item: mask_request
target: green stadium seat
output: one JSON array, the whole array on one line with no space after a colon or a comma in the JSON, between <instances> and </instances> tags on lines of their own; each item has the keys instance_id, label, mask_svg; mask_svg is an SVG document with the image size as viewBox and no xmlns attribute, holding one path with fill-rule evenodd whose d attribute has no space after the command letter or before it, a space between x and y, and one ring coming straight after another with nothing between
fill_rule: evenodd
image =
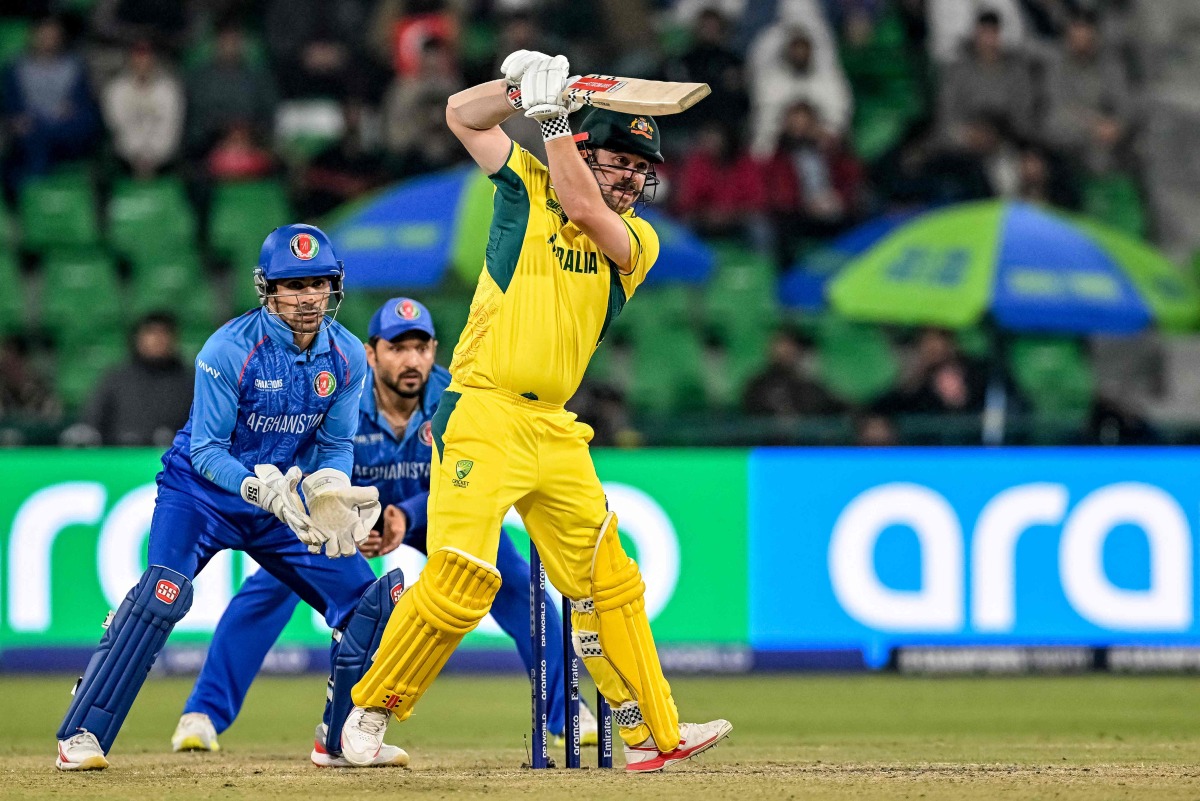
<instances>
[{"instance_id":1,"label":"green stadium seat","mask_svg":"<svg viewBox=\"0 0 1200 801\"><path fill-rule=\"evenodd\" d=\"M338 310L337 321L362 340L367 341L367 330L370 319L379 304L374 296L358 291L348 291L345 296Z\"/></svg>"},{"instance_id":2,"label":"green stadium seat","mask_svg":"<svg viewBox=\"0 0 1200 801\"><path fill-rule=\"evenodd\" d=\"M818 359L820 380L831 393L849 403L865 405L876 399L892 388L898 376L899 368L887 337L878 327L850 322L832 315L823 319L817 330Z\"/></svg>"},{"instance_id":3,"label":"green stadium seat","mask_svg":"<svg viewBox=\"0 0 1200 801\"><path fill-rule=\"evenodd\" d=\"M41 306L40 325L59 343L79 343L88 341L108 330L118 330L127 317L127 310L123 304L113 258L93 250L54 251L47 254L42 263Z\"/></svg>"},{"instance_id":4,"label":"green stadium seat","mask_svg":"<svg viewBox=\"0 0 1200 801\"><path fill-rule=\"evenodd\" d=\"M26 49L31 23L27 18L0 18L0 68L5 67Z\"/></svg>"},{"instance_id":5,"label":"green stadium seat","mask_svg":"<svg viewBox=\"0 0 1200 801\"><path fill-rule=\"evenodd\" d=\"M1121 173L1088 177L1084 184L1083 208L1086 215L1139 239L1144 238L1146 231L1146 215L1137 186L1132 177Z\"/></svg>"},{"instance_id":6,"label":"green stadium seat","mask_svg":"<svg viewBox=\"0 0 1200 801\"><path fill-rule=\"evenodd\" d=\"M181 248L191 248L195 239L196 224L192 210L180 181L169 177L148 182L122 181L114 189L108 207L108 236L114 251L133 258L145 253L171 252Z\"/></svg>"},{"instance_id":7,"label":"green stadium seat","mask_svg":"<svg viewBox=\"0 0 1200 801\"><path fill-rule=\"evenodd\" d=\"M22 190L19 199L20 218L24 245L32 250L42 252L50 249L75 247L82 248L93 247L99 243L99 232L91 182L85 172L73 169L31 179Z\"/></svg>"},{"instance_id":8,"label":"green stadium seat","mask_svg":"<svg viewBox=\"0 0 1200 801\"><path fill-rule=\"evenodd\" d=\"M1080 426L1087 417L1094 397L1095 381L1091 366L1080 342L1062 338L1023 337L1012 342L1008 348L1007 361L1012 380L1030 404L1036 418L1073 426Z\"/></svg>"},{"instance_id":9,"label":"green stadium seat","mask_svg":"<svg viewBox=\"0 0 1200 801\"><path fill-rule=\"evenodd\" d=\"M272 229L293 222L292 216L283 186L277 181L258 181L246 183L231 183L219 185L214 192L210 215L209 245L220 257L232 259L243 258L250 253L254 254L250 266L257 261L257 255L266 236Z\"/></svg>"},{"instance_id":10,"label":"green stadium seat","mask_svg":"<svg viewBox=\"0 0 1200 801\"><path fill-rule=\"evenodd\" d=\"M133 263L131 294L133 310L139 315L155 311L169 312L175 315L185 336L208 336L228 315L218 302L212 279L204 274L197 253L181 249L173 253L165 253L145 257Z\"/></svg>"},{"instance_id":11,"label":"green stadium seat","mask_svg":"<svg viewBox=\"0 0 1200 801\"><path fill-rule=\"evenodd\" d=\"M707 328L725 343L731 345L733 339L744 338L747 332L752 333L775 327L781 316L778 298L776 269L771 259L760 255L743 246L724 246L717 249L717 265L713 276L704 288L703 307Z\"/></svg>"},{"instance_id":12,"label":"green stadium seat","mask_svg":"<svg viewBox=\"0 0 1200 801\"><path fill-rule=\"evenodd\" d=\"M438 361L448 363L453 350L467 322L471 304L471 295L462 293L440 293L424 296L419 294L415 297L426 306L432 316L440 345Z\"/></svg>"},{"instance_id":13,"label":"green stadium seat","mask_svg":"<svg viewBox=\"0 0 1200 801\"><path fill-rule=\"evenodd\" d=\"M654 329L641 329L633 344L633 373L629 391L632 404L644 412L655 414L669 414L698 411L706 408L707 400L702 365L704 354L700 341L687 327L670 327L665 325Z\"/></svg>"},{"instance_id":14,"label":"green stadium seat","mask_svg":"<svg viewBox=\"0 0 1200 801\"><path fill-rule=\"evenodd\" d=\"M68 411L74 413L79 411L93 391L101 376L110 368L126 358L127 349L123 339L109 340L75 345L60 349L55 375L56 390Z\"/></svg>"}]
</instances>

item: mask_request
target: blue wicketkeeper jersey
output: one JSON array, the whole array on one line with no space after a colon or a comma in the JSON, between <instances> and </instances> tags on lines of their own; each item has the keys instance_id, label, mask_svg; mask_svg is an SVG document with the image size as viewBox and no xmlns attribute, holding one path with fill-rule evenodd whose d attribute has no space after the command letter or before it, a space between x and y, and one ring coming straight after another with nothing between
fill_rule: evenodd
<instances>
[{"instance_id":1,"label":"blue wicketkeeper jersey","mask_svg":"<svg viewBox=\"0 0 1200 801\"><path fill-rule=\"evenodd\" d=\"M359 405L367 369L362 343L339 324L333 321L304 352L295 347L291 330L261 307L230 321L210 337L196 358L195 393L189 419L163 458L163 476L199 484L202 490L222 490L239 496L241 483L257 464L272 464L284 471L298 463L308 471L329 467L351 474L354 457L353 438L358 425ZM195 473L208 481L195 482Z\"/></svg>"},{"instance_id":2,"label":"blue wicketkeeper jersey","mask_svg":"<svg viewBox=\"0 0 1200 801\"><path fill-rule=\"evenodd\" d=\"M393 504L403 509L408 521L408 537L426 527L432 442L431 420L443 392L450 382L450 372L435 364L430 374L420 403L412 415L402 437L397 437L390 424L377 408L373 376L369 373L360 401L358 430L354 437L354 469L352 480L355 485L373 486L379 489L381 505Z\"/></svg>"}]
</instances>

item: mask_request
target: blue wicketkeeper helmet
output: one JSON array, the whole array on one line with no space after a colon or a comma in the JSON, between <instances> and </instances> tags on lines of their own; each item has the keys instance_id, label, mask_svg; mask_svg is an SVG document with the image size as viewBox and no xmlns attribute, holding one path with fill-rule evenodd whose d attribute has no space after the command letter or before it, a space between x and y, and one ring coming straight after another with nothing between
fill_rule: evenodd
<instances>
[{"instance_id":1,"label":"blue wicketkeeper helmet","mask_svg":"<svg viewBox=\"0 0 1200 801\"><path fill-rule=\"evenodd\" d=\"M323 276L331 278L332 294L340 304L344 274L344 263L337 258L328 236L317 227L305 224L291 224L274 229L266 238L261 249L258 263L254 271L254 280L260 303L265 305L269 283L277 280Z\"/></svg>"}]
</instances>

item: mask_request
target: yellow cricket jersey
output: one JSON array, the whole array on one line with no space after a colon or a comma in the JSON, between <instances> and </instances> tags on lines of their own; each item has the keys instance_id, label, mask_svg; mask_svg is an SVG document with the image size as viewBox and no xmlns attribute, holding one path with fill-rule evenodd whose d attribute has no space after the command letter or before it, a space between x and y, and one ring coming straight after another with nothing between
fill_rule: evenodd
<instances>
[{"instance_id":1,"label":"yellow cricket jersey","mask_svg":"<svg viewBox=\"0 0 1200 801\"><path fill-rule=\"evenodd\" d=\"M651 226L630 211L621 216L628 230L633 261L630 274L621 274L616 265L566 217L551 185L548 168L514 142L506 164L490 178L495 186L493 214L485 260L466 325L455 348L450 370L455 382L466 387L504 390L552 404L563 404L576 392L595 348L659 256L659 239Z\"/></svg>"}]
</instances>

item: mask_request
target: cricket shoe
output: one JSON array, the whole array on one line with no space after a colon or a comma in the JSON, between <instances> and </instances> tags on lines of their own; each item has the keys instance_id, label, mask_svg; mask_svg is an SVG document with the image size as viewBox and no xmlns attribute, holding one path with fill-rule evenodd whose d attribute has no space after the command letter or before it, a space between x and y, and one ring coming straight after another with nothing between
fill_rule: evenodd
<instances>
[{"instance_id":1,"label":"cricket shoe","mask_svg":"<svg viewBox=\"0 0 1200 801\"><path fill-rule=\"evenodd\" d=\"M204 751L215 752L220 750L216 731L207 713L183 713L172 737L172 747L174 752L187 751Z\"/></svg>"},{"instance_id":2,"label":"cricket shoe","mask_svg":"<svg viewBox=\"0 0 1200 801\"><path fill-rule=\"evenodd\" d=\"M638 772L656 772L695 756L713 747L731 732L732 724L722 718L702 724L680 723L680 742L674 750L664 753L659 751L651 737L638 746L624 745L624 751L627 771Z\"/></svg>"},{"instance_id":3,"label":"cricket shoe","mask_svg":"<svg viewBox=\"0 0 1200 801\"><path fill-rule=\"evenodd\" d=\"M383 739L391 714L389 709L382 707L372 707L366 708L356 706L351 712L343 726L341 736L342 755L355 767L369 767L381 753L383 746Z\"/></svg>"},{"instance_id":4,"label":"cricket shoe","mask_svg":"<svg viewBox=\"0 0 1200 801\"><path fill-rule=\"evenodd\" d=\"M96 738L92 733L84 731L63 740L58 741L58 753L56 759L56 767L63 771L101 770L107 768L109 764Z\"/></svg>"},{"instance_id":5,"label":"cricket shoe","mask_svg":"<svg viewBox=\"0 0 1200 801\"><path fill-rule=\"evenodd\" d=\"M587 705L581 703L579 709L579 719L580 745L585 747L598 745L598 722L594 714ZM565 734L555 734L551 743L555 747L563 747L566 743Z\"/></svg>"},{"instance_id":6,"label":"cricket shoe","mask_svg":"<svg viewBox=\"0 0 1200 801\"><path fill-rule=\"evenodd\" d=\"M318 767L335 768L354 768L359 766L353 764L343 756L329 753L325 746L327 731L327 725L323 723L318 725L314 738L314 746L310 756L312 763ZM382 744L379 752L367 767L406 767L409 763L409 756L403 749L386 744Z\"/></svg>"}]
</instances>

